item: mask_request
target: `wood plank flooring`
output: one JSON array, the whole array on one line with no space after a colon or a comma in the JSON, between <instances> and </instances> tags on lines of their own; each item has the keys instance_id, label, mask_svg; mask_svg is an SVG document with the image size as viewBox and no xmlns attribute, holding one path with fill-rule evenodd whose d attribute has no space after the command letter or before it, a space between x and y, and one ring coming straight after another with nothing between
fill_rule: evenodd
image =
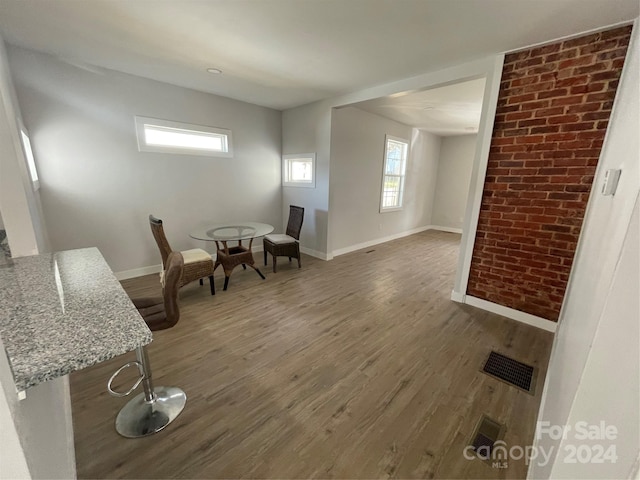
<instances>
[{"instance_id":1,"label":"wood plank flooring","mask_svg":"<svg viewBox=\"0 0 640 480\"><path fill-rule=\"evenodd\" d=\"M188 394L187 406L177 420L160 433L143 439L124 439L114 431L114 419L126 400L107 395L105 383L116 368L135 357L132 353L73 374L70 381L79 478L525 478L527 467L524 461L509 460L507 468L494 468L478 459L466 460L462 454L482 413L506 425L505 440L509 446L531 444L552 341L550 333L449 300L461 236L442 232L428 231L335 258L330 263L303 255L303 269L280 258L278 274L265 267L263 282L253 270L235 269L227 292L222 291L223 276L216 275L217 294L211 297L208 287L192 283L181 290L181 321L172 329L155 333L149 353L156 385L179 386ZM479 372L491 348L540 369L534 396ZM159 293L158 276L152 275L122 282L132 297Z\"/></svg>"}]
</instances>

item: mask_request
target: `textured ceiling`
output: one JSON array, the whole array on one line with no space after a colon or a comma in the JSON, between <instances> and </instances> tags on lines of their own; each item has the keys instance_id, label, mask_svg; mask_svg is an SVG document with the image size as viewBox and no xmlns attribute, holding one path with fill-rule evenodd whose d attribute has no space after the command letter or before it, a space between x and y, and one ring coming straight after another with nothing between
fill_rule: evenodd
<instances>
[{"instance_id":1,"label":"textured ceiling","mask_svg":"<svg viewBox=\"0 0 640 480\"><path fill-rule=\"evenodd\" d=\"M77 65L98 66L279 109L284 109L439 69L470 60L630 20L638 16L638 0L244 0L0 0L0 33L8 43L49 53ZM225 73L216 76L206 73L206 67L218 67Z\"/></svg>"},{"instance_id":2,"label":"textured ceiling","mask_svg":"<svg viewBox=\"0 0 640 480\"><path fill-rule=\"evenodd\" d=\"M479 79L431 89L404 95L395 95L353 104L351 106L385 117L398 122L443 136L460 135L477 133L480 119L485 83L485 79Z\"/></svg>"}]
</instances>

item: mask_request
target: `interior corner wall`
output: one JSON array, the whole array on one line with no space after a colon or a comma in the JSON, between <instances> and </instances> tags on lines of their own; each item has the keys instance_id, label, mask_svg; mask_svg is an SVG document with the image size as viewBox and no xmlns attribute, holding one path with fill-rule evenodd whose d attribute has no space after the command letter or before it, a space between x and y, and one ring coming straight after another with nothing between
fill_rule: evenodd
<instances>
[{"instance_id":1,"label":"interior corner wall","mask_svg":"<svg viewBox=\"0 0 640 480\"><path fill-rule=\"evenodd\" d=\"M119 272L160 265L160 256L149 229L148 214L164 219L166 234L173 249L182 250L197 247L214 252L214 246L189 238L189 232L201 224L244 220L265 222L278 227L282 224L281 163L282 117L279 111L117 72L106 70L96 73L78 68L49 55L9 46L9 62L25 124L30 133L41 181L41 198L53 251L98 246L113 271ZM134 120L135 115L231 129L233 137L234 158L138 152Z\"/></svg>"},{"instance_id":2,"label":"interior corner wall","mask_svg":"<svg viewBox=\"0 0 640 480\"><path fill-rule=\"evenodd\" d=\"M442 137L436 184L431 222L433 226L454 229L462 229L474 160L477 140L477 135L466 135Z\"/></svg>"},{"instance_id":3,"label":"interior corner wall","mask_svg":"<svg viewBox=\"0 0 640 480\"><path fill-rule=\"evenodd\" d=\"M32 255L48 250L47 234L40 207L39 194L33 190L32 183L27 168L26 160L22 148L19 127L21 116L11 75L6 47L0 36L0 207L7 236L13 257Z\"/></svg>"},{"instance_id":4,"label":"interior corner wall","mask_svg":"<svg viewBox=\"0 0 640 480\"><path fill-rule=\"evenodd\" d=\"M405 125L353 107L334 109L332 117L331 140L331 153L332 157L330 201L332 213L331 220L332 244L334 252L351 248L377 240L404 234L430 225L440 146L440 140L438 136L417 130ZM380 201L386 133L407 140L409 149L402 210L380 214Z\"/></svg>"},{"instance_id":5,"label":"interior corner wall","mask_svg":"<svg viewBox=\"0 0 640 480\"><path fill-rule=\"evenodd\" d=\"M500 93L466 293L471 296L546 319L557 322L568 280L587 202L629 41L631 27L627 26L509 54L505 58Z\"/></svg>"},{"instance_id":6,"label":"interior corner wall","mask_svg":"<svg viewBox=\"0 0 640 480\"><path fill-rule=\"evenodd\" d=\"M611 118L611 125L604 144L594 184L601 187L607 169L621 169L622 173L614 196L604 196L597 190L590 200L552 351L537 421L561 427L568 426L574 430L576 420L598 424L602 421L617 428L619 433L615 443L621 458L614 464L563 465L566 451L561 446L560 440L545 434L535 439L534 447L554 452L550 462L544 463L539 459L531 464L528 478L626 478L638 452L638 384L640 380L638 325L638 243L637 204L640 191L640 70L640 31L635 28ZM572 434L567 440L578 442Z\"/></svg>"},{"instance_id":7,"label":"interior corner wall","mask_svg":"<svg viewBox=\"0 0 640 480\"><path fill-rule=\"evenodd\" d=\"M282 210L283 220L285 223L289 213L289 205L296 205L305 208L305 212L300 241L302 251L323 259L329 259L329 196L331 109L327 102L318 102L287 110L282 113L282 154L316 153L316 165L315 169L316 183L315 188L293 187L282 187Z\"/></svg>"}]
</instances>

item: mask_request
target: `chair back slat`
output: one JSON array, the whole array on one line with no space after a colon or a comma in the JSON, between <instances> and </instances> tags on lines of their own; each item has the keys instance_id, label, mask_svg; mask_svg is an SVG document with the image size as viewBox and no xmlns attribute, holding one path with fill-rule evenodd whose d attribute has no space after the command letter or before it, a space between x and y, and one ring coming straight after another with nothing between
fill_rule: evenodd
<instances>
[{"instance_id":1,"label":"chair back slat","mask_svg":"<svg viewBox=\"0 0 640 480\"><path fill-rule=\"evenodd\" d=\"M167 322L170 326L176 325L180 317L180 312L178 302L178 293L181 279L183 274L184 262L183 256L180 252L174 251L168 255L166 268L164 274L164 284L163 293L165 310Z\"/></svg>"},{"instance_id":2,"label":"chair back slat","mask_svg":"<svg viewBox=\"0 0 640 480\"><path fill-rule=\"evenodd\" d=\"M304 208L298 206L290 205L290 209L288 222L286 232L286 234L298 240L299 240L304 216Z\"/></svg>"},{"instance_id":3,"label":"chair back slat","mask_svg":"<svg viewBox=\"0 0 640 480\"><path fill-rule=\"evenodd\" d=\"M152 233L160 251L162 259L163 269L167 269L167 260L169 255L172 251L163 229L163 221L157 218L152 215L149 215L149 220Z\"/></svg>"}]
</instances>

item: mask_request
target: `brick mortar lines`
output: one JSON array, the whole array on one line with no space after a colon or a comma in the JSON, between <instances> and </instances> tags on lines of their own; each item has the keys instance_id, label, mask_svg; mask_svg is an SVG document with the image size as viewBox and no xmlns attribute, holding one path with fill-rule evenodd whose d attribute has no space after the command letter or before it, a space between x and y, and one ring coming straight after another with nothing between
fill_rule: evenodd
<instances>
[{"instance_id":1,"label":"brick mortar lines","mask_svg":"<svg viewBox=\"0 0 640 480\"><path fill-rule=\"evenodd\" d=\"M596 168L630 37L630 26L506 55L487 171L467 293L503 305L556 321L558 317Z\"/></svg>"}]
</instances>

